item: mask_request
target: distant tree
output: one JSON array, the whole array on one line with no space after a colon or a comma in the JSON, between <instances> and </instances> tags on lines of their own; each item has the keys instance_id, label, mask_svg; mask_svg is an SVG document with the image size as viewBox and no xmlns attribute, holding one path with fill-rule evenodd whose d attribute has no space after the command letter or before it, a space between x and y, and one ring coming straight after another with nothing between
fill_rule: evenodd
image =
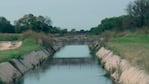
<instances>
[{"instance_id":1,"label":"distant tree","mask_svg":"<svg viewBox=\"0 0 149 84\"><path fill-rule=\"evenodd\" d=\"M101 31L101 27L100 29L98 25L97 27L92 27L89 31L89 33L94 34L99 34Z\"/></svg>"},{"instance_id":2,"label":"distant tree","mask_svg":"<svg viewBox=\"0 0 149 84\"><path fill-rule=\"evenodd\" d=\"M49 33L54 33L52 34L59 33L61 32L61 29L58 27L51 27L49 31Z\"/></svg>"},{"instance_id":3,"label":"distant tree","mask_svg":"<svg viewBox=\"0 0 149 84\"><path fill-rule=\"evenodd\" d=\"M61 32L64 33L68 33L68 30L66 29L62 29Z\"/></svg>"},{"instance_id":4,"label":"distant tree","mask_svg":"<svg viewBox=\"0 0 149 84\"><path fill-rule=\"evenodd\" d=\"M142 28L142 26L149 26L149 0L136 0L133 2L129 3L128 7L127 8L128 15L125 15L117 17L106 18L101 21L101 24L100 24L96 27L91 28L89 32L93 34L98 34L102 32L109 31L109 30L111 31L115 31L119 32L127 30L135 30L137 28Z\"/></svg>"},{"instance_id":5,"label":"distant tree","mask_svg":"<svg viewBox=\"0 0 149 84\"><path fill-rule=\"evenodd\" d=\"M52 22L50 18L48 17L38 16L37 19L38 26L41 27L37 30L40 32L41 31L45 32L49 32L53 31ZM55 27L55 29L56 29L56 28ZM54 32L55 32L55 31L54 30Z\"/></svg>"},{"instance_id":6,"label":"distant tree","mask_svg":"<svg viewBox=\"0 0 149 84\"><path fill-rule=\"evenodd\" d=\"M37 16L39 17L32 15L34 14L28 14L26 15L25 15L21 18L19 20L15 21L15 28L16 32L20 32L19 33L23 32L27 30L32 30L38 32L49 32L52 27L51 23L52 25L52 23L50 19L51 18L41 16Z\"/></svg>"},{"instance_id":7,"label":"distant tree","mask_svg":"<svg viewBox=\"0 0 149 84\"><path fill-rule=\"evenodd\" d=\"M61 29L60 34L63 35L69 32L68 31L67 29L66 29Z\"/></svg>"},{"instance_id":8,"label":"distant tree","mask_svg":"<svg viewBox=\"0 0 149 84\"><path fill-rule=\"evenodd\" d=\"M76 29L70 29L72 30L69 32L74 33L76 32Z\"/></svg>"},{"instance_id":9,"label":"distant tree","mask_svg":"<svg viewBox=\"0 0 149 84\"><path fill-rule=\"evenodd\" d=\"M85 33L87 32L83 29L82 29L78 32L81 33Z\"/></svg>"},{"instance_id":10,"label":"distant tree","mask_svg":"<svg viewBox=\"0 0 149 84\"><path fill-rule=\"evenodd\" d=\"M33 23L35 20L35 19L34 15L30 14L26 15L23 16L23 17L16 21L15 22L15 31L19 33L23 32L30 29L34 29L31 27L33 27Z\"/></svg>"},{"instance_id":11,"label":"distant tree","mask_svg":"<svg viewBox=\"0 0 149 84\"><path fill-rule=\"evenodd\" d=\"M130 3L127 8L127 11L129 15L133 18L136 23L137 26L143 26L148 24L149 18L149 0L135 0L135 1Z\"/></svg>"},{"instance_id":12,"label":"distant tree","mask_svg":"<svg viewBox=\"0 0 149 84\"><path fill-rule=\"evenodd\" d=\"M10 20L9 22L5 17L0 17L0 33L14 33L14 27L10 24Z\"/></svg>"},{"instance_id":13,"label":"distant tree","mask_svg":"<svg viewBox=\"0 0 149 84\"><path fill-rule=\"evenodd\" d=\"M124 30L122 26L122 18L120 17L114 17L110 18L106 18L102 20L100 25L97 27L101 29L98 30L102 31L111 30L119 31L123 31Z\"/></svg>"},{"instance_id":14,"label":"distant tree","mask_svg":"<svg viewBox=\"0 0 149 84\"><path fill-rule=\"evenodd\" d=\"M122 16L116 17L106 18L101 21L101 25L100 23L97 27L94 27L90 29L90 33L94 34L98 34L102 32L109 31L115 31L119 32L127 30L130 30L136 27L134 23L132 22L134 22L128 15L124 15Z\"/></svg>"}]
</instances>

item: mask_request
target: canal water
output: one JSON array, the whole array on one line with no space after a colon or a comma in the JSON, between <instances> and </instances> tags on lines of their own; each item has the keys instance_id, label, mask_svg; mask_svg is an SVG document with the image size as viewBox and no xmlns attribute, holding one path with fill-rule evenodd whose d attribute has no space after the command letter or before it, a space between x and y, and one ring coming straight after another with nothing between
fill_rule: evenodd
<instances>
[{"instance_id":1,"label":"canal water","mask_svg":"<svg viewBox=\"0 0 149 84\"><path fill-rule=\"evenodd\" d=\"M48 61L36 69L26 74L17 84L112 84L112 81L108 78L104 76L105 74L105 72L101 67L96 60L97 59L93 59L93 56L90 55L90 53L89 49L87 45L69 45L71 46L66 46L63 48L58 52L54 55L53 59Z\"/></svg>"}]
</instances>

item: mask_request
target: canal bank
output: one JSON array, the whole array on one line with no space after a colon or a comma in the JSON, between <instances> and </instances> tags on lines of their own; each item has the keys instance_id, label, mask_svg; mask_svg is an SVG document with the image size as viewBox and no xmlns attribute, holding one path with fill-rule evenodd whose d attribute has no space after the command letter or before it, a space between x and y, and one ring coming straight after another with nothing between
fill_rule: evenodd
<instances>
[{"instance_id":1,"label":"canal bank","mask_svg":"<svg viewBox=\"0 0 149 84\"><path fill-rule=\"evenodd\" d=\"M139 68L132 66L127 60L123 59L119 56L115 55L112 51L103 47L98 43L99 44L95 44L91 46L91 48L94 54L96 54L96 55L99 60L99 61L107 72L107 76L108 74L116 84L149 84L149 76L144 71L139 69Z\"/></svg>"},{"instance_id":2,"label":"canal bank","mask_svg":"<svg viewBox=\"0 0 149 84\"><path fill-rule=\"evenodd\" d=\"M0 78L1 82L3 82L5 84L12 84L17 81L18 81L20 77L21 77L27 72L35 68L40 65L40 64L46 60L55 53L53 52L55 51L46 49L42 49L37 51L33 51L30 53L25 55L20 58L16 59L13 59L7 62L0 63Z\"/></svg>"}]
</instances>

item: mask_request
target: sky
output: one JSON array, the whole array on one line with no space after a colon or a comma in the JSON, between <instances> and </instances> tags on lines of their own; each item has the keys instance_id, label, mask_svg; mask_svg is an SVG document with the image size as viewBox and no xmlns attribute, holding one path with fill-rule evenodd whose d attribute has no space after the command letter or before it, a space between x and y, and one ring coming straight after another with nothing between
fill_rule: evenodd
<instances>
[{"instance_id":1,"label":"sky","mask_svg":"<svg viewBox=\"0 0 149 84\"><path fill-rule=\"evenodd\" d=\"M39 16L37 15L47 16L51 18L53 26L55 26L59 27L63 29L67 28L69 30L74 29L79 30L81 29L88 30L92 27L94 27L100 24L101 20L105 18L123 15L127 14L126 13L126 8L129 2L134 0L0 0L0 16L4 16L5 17L13 23L14 21L22 17L26 14L32 13L33 14Z\"/></svg>"}]
</instances>

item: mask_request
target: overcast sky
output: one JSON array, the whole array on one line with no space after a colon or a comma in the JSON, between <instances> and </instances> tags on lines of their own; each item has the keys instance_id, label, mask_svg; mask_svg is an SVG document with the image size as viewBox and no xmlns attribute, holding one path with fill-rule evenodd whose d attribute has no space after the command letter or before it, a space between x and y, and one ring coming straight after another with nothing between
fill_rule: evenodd
<instances>
[{"instance_id":1,"label":"overcast sky","mask_svg":"<svg viewBox=\"0 0 149 84\"><path fill-rule=\"evenodd\" d=\"M100 21L106 17L118 16L126 14L126 10L125 12L126 7L130 1L134 1L132 0L0 0L0 16L3 16L7 18L8 20L13 21L18 19L24 15L27 14L31 13L35 15L39 15L48 16L50 17L52 21L54 26L58 26L58 27L70 29L74 28L78 30L83 29L89 29L92 27L97 26L100 22Z\"/></svg>"}]
</instances>

